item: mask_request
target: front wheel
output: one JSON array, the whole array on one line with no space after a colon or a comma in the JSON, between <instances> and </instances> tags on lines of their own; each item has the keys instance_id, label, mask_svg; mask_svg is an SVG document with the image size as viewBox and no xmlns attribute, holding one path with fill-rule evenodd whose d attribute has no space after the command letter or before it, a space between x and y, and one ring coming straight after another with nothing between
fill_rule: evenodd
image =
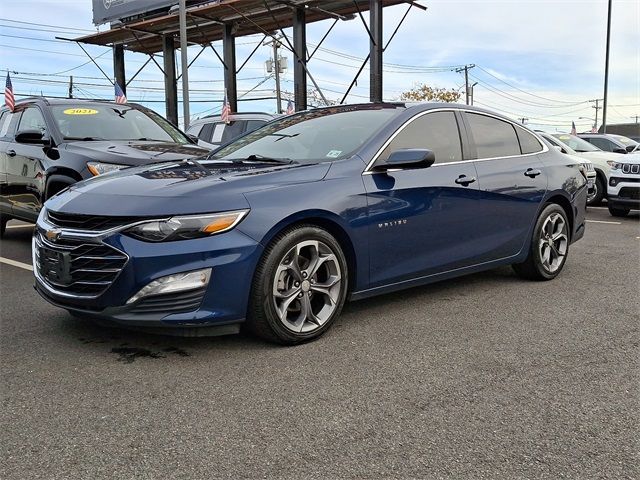
<instances>
[{"instance_id":1,"label":"front wheel","mask_svg":"<svg viewBox=\"0 0 640 480\"><path fill-rule=\"evenodd\" d=\"M522 263L513 265L513 268L518 275L524 278L534 280L550 280L556 277L561 271L566 261L569 248L569 221L563 208L556 204L548 204L541 213L537 221L534 229L529 252L527 259Z\"/></svg>"},{"instance_id":2,"label":"front wheel","mask_svg":"<svg viewBox=\"0 0 640 480\"><path fill-rule=\"evenodd\" d=\"M5 216L0 214L0 237L4 237L4 236L6 229L7 223L9 219L9 218Z\"/></svg>"},{"instance_id":3,"label":"front wheel","mask_svg":"<svg viewBox=\"0 0 640 480\"><path fill-rule=\"evenodd\" d=\"M630 208L628 208L616 206L609 204L608 209L611 215L615 217L625 217L629 214L630 210Z\"/></svg>"},{"instance_id":4,"label":"front wheel","mask_svg":"<svg viewBox=\"0 0 640 480\"><path fill-rule=\"evenodd\" d=\"M590 195L587 196L587 206L594 206L599 205L602 201L604 197L606 189L605 184L599 175L598 175L594 184L594 192Z\"/></svg>"},{"instance_id":5,"label":"front wheel","mask_svg":"<svg viewBox=\"0 0 640 480\"><path fill-rule=\"evenodd\" d=\"M345 301L348 287L348 270L346 260L342 250L335 238L326 231L315 226L303 225L286 231L277 236L267 249L255 272L246 326L254 333L267 340L283 344L292 345L304 342L318 337L328 330L340 313Z\"/></svg>"}]
</instances>

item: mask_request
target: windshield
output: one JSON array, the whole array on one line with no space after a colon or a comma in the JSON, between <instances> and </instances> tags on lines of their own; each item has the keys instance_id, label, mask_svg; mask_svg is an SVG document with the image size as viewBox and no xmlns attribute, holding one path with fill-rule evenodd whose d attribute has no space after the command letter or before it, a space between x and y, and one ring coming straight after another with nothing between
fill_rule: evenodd
<instances>
[{"instance_id":1,"label":"windshield","mask_svg":"<svg viewBox=\"0 0 640 480\"><path fill-rule=\"evenodd\" d=\"M353 107L337 107L308 111L276 120L232 142L221 149L217 150L211 158L228 160L265 159L284 160L300 163L315 163L325 161L333 161L351 156L381 127L392 117L398 113L399 107L384 105L370 105Z\"/></svg>"},{"instance_id":2,"label":"windshield","mask_svg":"<svg viewBox=\"0 0 640 480\"><path fill-rule=\"evenodd\" d=\"M639 144L638 143L632 139L629 138L624 136L615 134L611 134L611 136L626 146L634 146L634 147Z\"/></svg>"},{"instance_id":3,"label":"windshield","mask_svg":"<svg viewBox=\"0 0 640 480\"><path fill-rule=\"evenodd\" d=\"M186 144L190 141L178 130L156 113L139 110L129 105L98 103L86 103L82 102L75 106L69 104L52 106L51 111L59 129L66 140L148 140Z\"/></svg>"},{"instance_id":4,"label":"windshield","mask_svg":"<svg viewBox=\"0 0 640 480\"><path fill-rule=\"evenodd\" d=\"M576 136L568 134L553 134L553 136L577 152L588 152L601 151L600 149L586 141Z\"/></svg>"}]
</instances>

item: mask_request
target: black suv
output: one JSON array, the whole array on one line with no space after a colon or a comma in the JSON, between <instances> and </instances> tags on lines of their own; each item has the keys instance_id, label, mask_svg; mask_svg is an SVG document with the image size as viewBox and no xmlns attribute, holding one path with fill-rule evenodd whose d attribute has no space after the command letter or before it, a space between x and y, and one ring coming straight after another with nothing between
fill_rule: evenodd
<instances>
[{"instance_id":1,"label":"black suv","mask_svg":"<svg viewBox=\"0 0 640 480\"><path fill-rule=\"evenodd\" d=\"M50 99L39 97L18 101L13 113L6 108L0 109L0 232L4 233L6 222L12 218L35 222L42 204L49 198L77 181L125 167L206 155L208 150L197 146L184 134L155 112L137 104L117 104L112 102L65 99Z\"/></svg>"}]
</instances>

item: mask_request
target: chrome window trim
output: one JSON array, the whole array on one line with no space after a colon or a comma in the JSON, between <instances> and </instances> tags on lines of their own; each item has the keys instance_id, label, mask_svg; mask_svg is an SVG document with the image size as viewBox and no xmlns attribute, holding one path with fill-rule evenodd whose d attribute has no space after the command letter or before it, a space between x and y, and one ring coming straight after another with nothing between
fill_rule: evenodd
<instances>
[{"instance_id":1,"label":"chrome window trim","mask_svg":"<svg viewBox=\"0 0 640 480\"><path fill-rule=\"evenodd\" d=\"M467 163L494 160L500 159L519 158L545 153L549 151L547 144L543 141L538 134L522 127L516 122L498 116L490 113L470 109L450 108L445 107L428 110L421 112L407 120L404 124L400 126L375 154L372 159L363 170L362 175L369 175L377 173L371 169L382 153L396 137L400 133L411 123L422 116L432 113L439 112L452 112L459 111L487 116L506 122L531 134L537 139L542 148L538 151L532 153L515 155L494 157L437 163L433 164L430 168L447 165L463 164ZM389 169L388 172L402 171L405 169Z\"/></svg>"}]
</instances>

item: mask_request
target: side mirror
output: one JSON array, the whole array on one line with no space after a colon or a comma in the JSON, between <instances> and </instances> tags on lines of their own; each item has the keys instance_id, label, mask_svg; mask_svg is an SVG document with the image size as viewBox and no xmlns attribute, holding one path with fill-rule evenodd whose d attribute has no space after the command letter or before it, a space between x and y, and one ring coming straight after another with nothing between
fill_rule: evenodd
<instances>
[{"instance_id":1,"label":"side mirror","mask_svg":"<svg viewBox=\"0 0 640 480\"><path fill-rule=\"evenodd\" d=\"M17 143L30 144L45 145L49 143L49 139L45 137L44 133L42 131L33 129L34 130L25 130L19 131L16 135L15 140Z\"/></svg>"},{"instance_id":2,"label":"side mirror","mask_svg":"<svg viewBox=\"0 0 640 480\"><path fill-rule=\"evenodd\" d=\"M636 147L636 145L628 145L626 148L627 152L630 153L634 151Z\"/></svg>"},{"instance_id":3,"label":"side mirror","mask_svg":"<svg viewBox=\"0 0 640 480\"><path fill-rule=\"evenodd\" d=\"M559 152L562 153L566 153L563 148L557 145L553 145L553 148Z\"/></svg>"},{"instance_id":4,"label":"side mirror","mask_svg":"<svg viewBox=\"0 0 640 480\"><path fill-rule=\"evenodd\" d=\"M618 147L619 148L614 148L613 152L615 153L624 154L628 153L626 148L622 148Z\"/></svg>"},{"instance_id":5,"label":"side mirror","mask_svg":"<svg viewBox=\"0 0 640 480\"><path fill-rule=\"evenodd\" d=\"M377 163L377 165L373 168L378 171L385 171L391 169L410 169L429 168L435 161L435 155L433 151L426 149L402 149L391 153L388 159Z\"/></svg>"}]
</instances>

